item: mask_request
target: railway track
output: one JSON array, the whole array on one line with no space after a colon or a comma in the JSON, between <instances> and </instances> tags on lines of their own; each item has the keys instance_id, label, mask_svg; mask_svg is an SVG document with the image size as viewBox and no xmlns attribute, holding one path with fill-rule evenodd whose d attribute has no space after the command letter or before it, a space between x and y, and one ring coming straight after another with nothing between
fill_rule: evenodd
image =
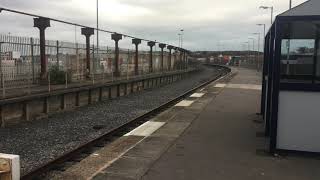
<instances>
[{"instance_id":1,"label":"railway track","mask_svg":"<svg viewBox=\"0 0 320 180\"><path fill-rule=\"evenodd\" d=\"M48 172L52 170L63 170L64 163L69 162L79 162L92 152L94 152L97 148L104 147L118 137L120 137L125 134L129 132L133 129L139 126L153 117L174 105L179 101L183 99L197 90L226 75L230 73L230 69L222 66L217 69L220 73L214 77L211 78L197 86L185 92L171 100L161 105L142 115L137 117L130 121L119 126L115 128L95 139L89 142L83 144L74 149L69 151L49 162L39 167L24 175L23 175L21 179L26 180L37 180L43 179L43 176Z\"/></svg>"}]
</instances>

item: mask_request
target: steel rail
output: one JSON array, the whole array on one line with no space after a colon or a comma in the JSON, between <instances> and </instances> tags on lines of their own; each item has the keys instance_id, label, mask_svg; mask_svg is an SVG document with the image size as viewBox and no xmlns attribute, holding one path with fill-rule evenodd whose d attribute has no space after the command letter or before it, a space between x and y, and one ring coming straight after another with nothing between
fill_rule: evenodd
<instances>
[{"instance_id":1,"label":"steel rail","mask_svg":"<svg viewBox=\"0 0 320 180\"><path fill-rule=\"evenodd\" d=\"M161 105L142 115L137 117L132 120L117 127L95 139L89 142L85 143L70 151L65 153L59 157L36 169L35 169L27 174L23 175L21 179L24 180L32 180L37 178L47 172L51 169L62 163L66 162L71 159L76 155L80 154L86 150L91 148L108 138L112 137L120 133L138 123L139 125L149 120L151 116L155 115L162 111L162 110L172 106L174 104L203 87L215 81L221 77L228 75L232 71L228 68L223 66L215 65L213 66L219 67L224 70L224 71L207 81L185 92L173 99Z\"/></svg>"}]
</instances>

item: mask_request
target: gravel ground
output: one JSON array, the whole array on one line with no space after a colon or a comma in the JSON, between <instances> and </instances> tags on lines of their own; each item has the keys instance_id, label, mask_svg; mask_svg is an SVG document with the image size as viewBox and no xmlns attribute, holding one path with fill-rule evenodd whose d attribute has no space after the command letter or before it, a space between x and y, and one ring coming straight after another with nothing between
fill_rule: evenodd
<instances>
[{"instance_id":1,"label":"gravel ground","mask_svg":"<svg viewBox=\"0 0 320 180\"><path fill-rule=\"evenodd\" d=\"M17 154L21 156L21 162L22 174L25 174L31 170L57 157L63 153L72 149L83 143L87 142L132 119L147 112L172 99L190 89L214 76L218 72L213 68L206 67L201 71L195 73L187 78L177 82L158 88L135 93L130 95L84 107L79 108L73 111L59 113L48 118L28 123L24 123L12 128L0 129L0 153ZM98 130L94 130L93 126L102 126L105 128Z\"/></svg>"}]
</instances>

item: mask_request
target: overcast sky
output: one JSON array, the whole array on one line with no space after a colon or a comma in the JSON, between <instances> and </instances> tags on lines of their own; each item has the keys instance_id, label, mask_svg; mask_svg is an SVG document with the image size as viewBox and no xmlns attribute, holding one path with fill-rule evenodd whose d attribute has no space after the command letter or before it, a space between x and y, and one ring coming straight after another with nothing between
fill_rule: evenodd
<instances>
[{"instance_id":1,"label":"overcast sky","mask_svg":"<svg viewBox=\"0 0 320 180\"><path fill-rule=\"evenodd\" d=\"M178 34L179 29L184 29L184 48L192 50L242 50L246 47L242 44L248 40L248 37L258 37L250 34L257 32L263 33L263 28L255 25L258 23L265 23L269 29L270 23L270 11L258 9L260 5L274 6L276 15L288 9L289 5L289 0L99 0L99 6L100 28L128 34L135 36L172 44L178 46ZM0 6L7 8L19 10L50 17L74 22L90 26L96 26L96 0L0 0ZM0 30L0 34L7 34L23 36L32 36L36 37L38 32L33 26L32 18L10 13L1 13L0 18L1 23ZM51 23L51 27L47 31L47 39L83 42L84 38L80 34L80 29L70 26L62 25L58 23ZM113 45L109 34L101 33L101 44L108 45ZM131 48L130 39L125 39L119 44L127 48ZM293 0L293 6L295 6L307 0Z\"/></svg>"}]
</instances>

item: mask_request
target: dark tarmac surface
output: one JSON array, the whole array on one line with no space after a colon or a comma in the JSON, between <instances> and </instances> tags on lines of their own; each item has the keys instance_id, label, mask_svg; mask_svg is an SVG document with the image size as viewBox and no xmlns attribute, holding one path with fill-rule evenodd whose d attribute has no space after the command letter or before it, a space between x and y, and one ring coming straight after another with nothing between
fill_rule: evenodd
<instances>
[{"instance_id":1,"label":"dark tarmac surface","mask_svg":"<svg viewBox=\"0 0 320 180\"><path fill-rule=\"evenodd\" d=\"M158 88L147 90L116 99L107 101L76 109L74 111L64 112L51 116L47 119L40 120L29 123L23 123L16 127L0 129L0 153L16 154L21 156L21 161L22 175L37 167L82 144L91 140L128 121L153 109L201 83L218 73L214 68L205 67L203 71L194 74L180 81ZM95 131L94 126L99 126L104 128Z\"/></svg>"},{"instance_id":2,"label":"dark tarmac surface","mask_svg":"<svg viewBox=\"0 0 320 180\"><path fill-rule=\"evenodd\" d=\"M258 149L266 149L266 139L256 137L256 132L263 132L263 124L255 124L253 121L260 117L254 115L259 111L260 103L260 91L255 90L231 88L224 88L222 92L211 102L204 109L200 115L180 138L176 142L151 168L142 179L149 180L211 180L213 179L222 180L315 180L320 179L320 160L316 158L296 157L290 156L282 158L274 157L259 153ZM237 84L259 84L260 77L253 70L240 70L239 73L230 83Z\"/></svg>"},{"instance_id":3,"label":"dark tarmac surface","mask_svg":"<svg viewBox=\"0 0 320 180\"><path fill-rule=\"evenodd\" d=\"M94 180L132 180L136 179L151 180L316 180L320 179L320 161L318 157L289 156L285 157L275 157L265 153L261 153L262 149L267 149L267 140L263 137L257 137L257 132L263 132L263 124L255 123L262 118L256 114L260 107L260 92L259 88L260 80L260 76L256 71L245 69L239 69L239 73L232 79L226 87L219 88L212 84L206 87L202 92L207 93L202 97L195 101L190 107L186 107L176 113L173 119L159 118L159 120L167 123L135 147L130 150L119 159L95 176Z\"/></svg>"}]
</instances>

